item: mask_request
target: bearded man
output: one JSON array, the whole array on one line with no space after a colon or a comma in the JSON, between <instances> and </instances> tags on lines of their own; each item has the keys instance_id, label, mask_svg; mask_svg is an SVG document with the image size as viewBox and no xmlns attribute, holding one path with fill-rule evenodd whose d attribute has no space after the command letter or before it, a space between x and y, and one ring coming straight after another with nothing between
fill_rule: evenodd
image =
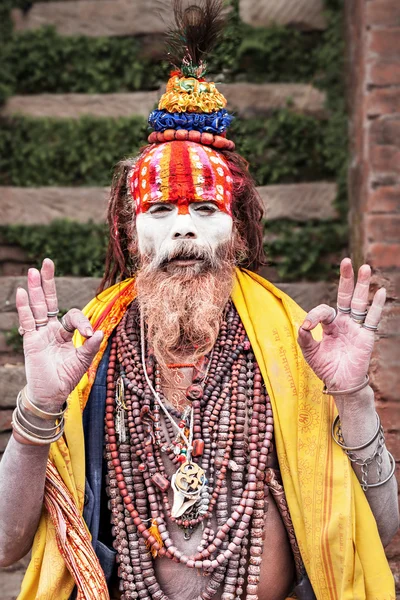
<instances>
[{"instance_id":1,"label":"bearded man","mask_svg":"<svg viewBox=\"0 0 400 600\"><path fill-rule=\"evenodd\" d=\"M305 314L290 298L253 272L262 263L262 209L246 164L224 136L199 129L219 120L225 129L228 117L220 107L221 95L204 78L193 53L180 72L173 74L159 108L149 120L159 126L137 159L122 162L115 176L109 207L110 243L101 293L82 311L71 309L59 323L53 261L45 259L41 269L28 272L28 292L19 288L16 301L24 343L27 385L19 396L13 419L13 433L0 466L0 564L12 564L32 548L32 555L19 598L23 600L57 598L184 600L219 598L225 600L283 600L289 594L300 599L394 599L393 581L383 550L398 526L397 496L393 457L387 452L367 373L376 330L385 300L385 289L378 290L367 312L371 270L363 264L355 284L351 259L342 260L337 310L323 304ZM206 2L202 20L197 20L195 30L210 31L210 2ZM199 120L199 107L206 97L209 111ZM172 111L176 103L187 110ZM185 24L186 12L176 19Z\"/></svg>"}]
</instances>

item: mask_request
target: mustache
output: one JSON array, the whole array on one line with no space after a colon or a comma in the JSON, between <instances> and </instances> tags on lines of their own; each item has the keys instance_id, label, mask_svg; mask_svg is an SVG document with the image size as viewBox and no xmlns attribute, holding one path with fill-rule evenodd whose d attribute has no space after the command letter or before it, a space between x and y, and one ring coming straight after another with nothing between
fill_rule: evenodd
<instances>
[{"instance_id":1,"label":"mustache","mask_svg":"<svg viewBox=\"0 0 400 600\"><path fill-rule=\"evenodd\" d=\"M148 265L151 270L159 269L163 269L168 266L169 263L175 260L199 260L203 262L203 267L214 269L218 268L223 253L225 259L225 253L221 247L218 247L215 251L209 246L201 246L192 241L182 240L183 241L176 242L173 248L165 250L156 256L150 257L146 257L149 261Z\"/></svg>"}]
</instances>

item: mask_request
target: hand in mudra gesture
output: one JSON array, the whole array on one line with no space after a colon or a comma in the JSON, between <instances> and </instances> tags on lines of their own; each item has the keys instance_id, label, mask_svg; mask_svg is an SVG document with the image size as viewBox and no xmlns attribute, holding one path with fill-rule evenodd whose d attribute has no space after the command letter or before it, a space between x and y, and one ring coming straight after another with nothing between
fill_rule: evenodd
<instances>
[{"instance_id":1,"label":"hand in mudra gesture","mask_svg":"<svg viewBox=\"0 0 400 600\"><path fill-rule=\"evenodd\" d=\"M303 323L299 330L298 341L306 360L315 373L325 384L329 390L347 390L358 386L365 381L374 344L374 329L378 326L386 298L386 291L383 287L375 293L372 303L365 317L357 315L367 311L371 272L370 268L367 264L360 267L356 284L354 286L354 275L351 260L345 257L341 263L337 302L339 308L335 318L333 308L326 305L320 305L313 309L307 314ZM320 322L323 329L323 339L318 342L313 339L311 331ZM361 320L365 319L364 323L356 323L355 318ZM353 311L353 313L340 311L340 308Z\"/></svg>"},{"instance_id":2,"label":"hand in mudra gesture","mask_svg":"<svg viewBox=\"0 0 400 600\"><path fill-rule=\"evenodd\" d=\"M72 342L73 333L67 331L56 317L47 316L58 309L58 305L54 275L54 263L49 259L44 259L40 273L37 269L30 269L28 273L28 293L23 288L18 288L16 296L16 304L23 341L27 382L27 392L29 399L46 412L58 412L68 396L90 365L99 348L103 335L101 331L94 333L88 319L77 309L70 310L64 317L68 329L77 329L87 339L83 346L75 348ZM39 327L36 324L47 320L47 325Z\"/></svg>"}]
</instances>

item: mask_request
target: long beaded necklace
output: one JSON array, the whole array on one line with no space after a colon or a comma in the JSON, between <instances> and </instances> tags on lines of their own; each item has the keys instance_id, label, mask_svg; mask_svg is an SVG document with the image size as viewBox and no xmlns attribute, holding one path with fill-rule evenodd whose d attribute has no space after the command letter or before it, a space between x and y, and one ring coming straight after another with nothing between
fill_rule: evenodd
<instances>
[{"instance_id":1,"label":"long beaded necklace","mask_svg":"<svg viewBox=\"0 0 400 600\"><path fill-rule=\"evenodd\" d=\"M265 470L273 436L273 420L270 402L243 326L233 304L229 303L208 367L208 378L193 383L186 392L188 405L181 414L166 407L162 392L160 374L152 356L148 357L143 368L143 347L138 306L135 301L123 317L112 343L107 376L106 425L107 490L110 500L112 530L119 568L121 600L128 600L139 597L151 600L168 600L157 581L152 557L168 558L191 568L199 569L209 576L207 585L196 600L210 600L223 583L222 600L240 600L245 590L247 600L257 600L263 540L265 501ZM205 523L200 544L195 554L189 556L175 546L168 530L168 521L173 521L182 528L186 537L201 523ZM169 478L165 464L168 460L177 467L176 473ZM171 486L175 494L172 507L167 493ZM212 530L211 515L216 517L218 531ZM161 421L161 411L167 412L164 431ZM230 515L228 509L228 485L230 489Z\"/></svg>"}]
</instances>

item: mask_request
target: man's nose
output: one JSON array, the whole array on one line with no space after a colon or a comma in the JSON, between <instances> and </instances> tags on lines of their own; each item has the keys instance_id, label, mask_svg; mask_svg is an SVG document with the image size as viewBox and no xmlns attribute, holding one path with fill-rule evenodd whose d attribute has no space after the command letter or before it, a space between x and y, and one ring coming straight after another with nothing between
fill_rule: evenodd
<instances>
[{"instance_id":1,"label":"man's nose","mask_svg":"<svg viewBox=\"0 0 400 600\"><path fill-rule=\"evenodd\" d=\"M189 213L184 215L177 215L176 222L172 230L171 235L172 239L196 239L198 236L196 228Z\"/></svg>"}]
</instances>

